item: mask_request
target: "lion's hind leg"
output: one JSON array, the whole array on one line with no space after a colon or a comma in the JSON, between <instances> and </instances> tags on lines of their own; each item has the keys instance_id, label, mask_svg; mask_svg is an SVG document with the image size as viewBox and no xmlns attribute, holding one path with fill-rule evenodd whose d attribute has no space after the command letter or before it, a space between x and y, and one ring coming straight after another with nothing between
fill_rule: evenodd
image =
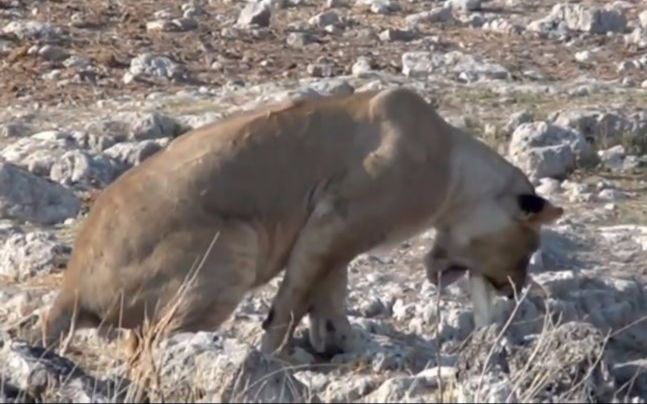
<instances>
[{"instance_id":1,"label":"lion's hind leg","mask_svg":"<svg viewBox=\"0 0 647 404\"><path fill-rule=\"evenodd\" d=\"M203 253L196 259L194 268L177 290L176 298L171 299L166 310L173 315L167 326L169 331L191 332L202 331L215 331L230 316L244 296L253 287L257 274L257 268L260 262L258 236L252 226L237 221L230 222L223 226ZM165 321L162 315L161 321Z\"/></svg>"}]
</instances>

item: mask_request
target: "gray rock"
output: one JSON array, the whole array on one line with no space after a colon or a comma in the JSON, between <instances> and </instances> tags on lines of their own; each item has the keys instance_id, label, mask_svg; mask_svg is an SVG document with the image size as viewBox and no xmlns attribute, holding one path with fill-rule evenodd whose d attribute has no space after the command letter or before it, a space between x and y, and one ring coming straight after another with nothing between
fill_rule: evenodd
<instances>
[{"instance_id":1,"label":"gray rock","mask_svg":"<svg viewBox=\"0 0 647 404\"><path fill-rule=\"evenodd\" d=\"M220 383L216 384L209 383L219 370L223 361L222 355L225 351L231 356L232 360L237 360L245 354L238 352L243 348L239 348L238 344L232 341L223 341L217 334L204 332L184 333L176 334L166 339L162 340L154 353L159 365L159 372L164 387L172 386L171 390L180 396L187 393L189 389L204 389L208 394L220 387Z\"/></svg>"},{"instance_id":2,"label":"gray rock","mask_svg":"<svg viewBox=\"0 0 647 404\"><path fill-rule=\"evenodd\" d=\"M552 295L560 297L559 306L551 307L551 311L562 316L565 321L582 319L581 312L592 313L585 319L594 326L603 331L617 328L635 322L644 316L647 305L642 287L636 280L582 276L578 269L578 275L568 271L552 272L537 274L536 278ZM629 252L641 252L640 242L645 243L647 232L639 232L640 226L600 226L600 234L606 241L612 250L604 253L611 261L626 260ZM640 337L647 329L645 323L638 323L610 340L610 348L617 352L640 351L647 349L647 343ZM555 276L564 273L569 276Z\"/></svg>"},{"instance_id":3,"label":"gray rock","mask_svg":"<svg viewBox=\"0 0 647 404\"><path fill-rule=\"evenodd\" d=\"M566 145L561 145L557 146L547 146L528 150L523 159L523 163L519 163L521 159L517 159L516 164L534 180L545 177L549 177L558 179L562 179L569 175L576 167L575 157L570 148Z\"/></svg>"},{"instance_id":4,"label":"gray rock","mask_svg":"<svg viewBox=\"0 0 647 404\"><path fill-rule=\"evenodd\" d=\"M509 34L520 34L525 29L521 26L513 23L509 20L504 18L495 18L489 21L485 21L480 27L484 30L498 32Z\"/></svg>"},{"instance_id":5,"label":"gray rock","mask_svg":"<svg viewBox=\"0 0 647 404\"><path fill-rule=\"evenodd\" d=\"M173 118L169 116L156 112L145 114L132 124L130 139L137 141L170 137L173 138L178 136L185 132L189 129Z\"/></svg>"},{"instance_id":6,"label":"gray rock","mask_svg":"<svg viewBox=\"0 0 647 404\"><path fill-rule=\"evenodd\" d=\"M402 8L396 0L356 0L356 5L369 7L372 12L376 14L389 14L389 13L398 11Z\"/></svg>"},{"instance_id":7,"label":"gray rock","mask_svg":"<svg viewBox=\"0 0 647 404\"><path fill-rule=\"evenodd\" d=\"M634 7L634 6L631 2L624 0L613 0L615 1L611 2L610 7L616 9L626 12L631 11Z\"/></svg>"},{"instance_id":8,"label":"gray rock","mask_svg":"<svg viewBox=\"0 0 647 404\"><path fill-rule=\"evenodd\" d=\"M410 41L414 39L416 35L412 30L408 30L394 29L390 28L390 29L385 30L379 34L380 40L389 42L396 41Z\"/></svg>"},{"instance_id":9,"label":"gray rock","mask_svg":"<svg viewBox=\"0 0 647 404\"><path fill-rule=\"evenodd\" d=\"M453 308L442 315L442 321L438 324L439 330L438 334L441 341L448 342L460 340L465 340L474 329L473 315L473 311L462 309ZM427 318L427 324L438 323L433 312L432 306L428 306L424 313Z\"/></svg>"},{"instance_id":10,"label":"gray rock","mask_svg":"<svg viewBox=\"0 0 647 404\"><path fill-rule=\"evenodd\" d=\"M272 3L274 7L282 9L284 8L295 7L301 6L305 4L305 0L268 0Z\"/></svg>"},{"instance_id":11,"label":"gray rock","mask_svg":"<svg viewBox=\"0 0 647 404\"><path fill-rule=\"evenodd\" d=\"M558 179L562 179L572 172L579 165L590 164L597 159L592 148L580 134L574 131L543 122L523 123L514 131L509 147L509 153L512 162L518 166L528 175L534 179L545 177L550 177Z\"/></svg>"},{"instance_id":12,"label":"gray rock","mask_svg":"<svg viewBox=\"0 0 647 404\"><path fill-rule=\"evenodd\" d=\"M309 19L309 24L321 28L328 26L342 26L342 20L339 14L336 10L328 10L314 16Z\"/></svg>"},{"instance_id":13,"label":"gray rock","mask_svg":"<svg viewBox=\"0 0 647 404\"><path fill-rule=\"evenodd\" d=\"M512 134L517 128L519 126L524 123L528 123L534 121L534 115L531 111L527 110L522 110L524 111L519 111L512 114L507 122L502 129L504 133L508 134Z\"/></svg>"},{"instance_id":14,"label":"gray rock","mask_svg":"<svg viewBox=\"0 0 647 404\"><path fill-rule=\"evenodd\" d=\"M444 64L444 58L442 54L423 51L414 51L412 52L406 52L402 54L402 73L406 76L415 78L428 76L429 74L436 73Z\"/></svg>"},{"instance_id":15,"label":"gray rock","mask_svg":"<svg viewBox=\"0 0 647 404\"><path fill-rule=\"evenodd\" d=\"M619 190L610 188L606 188L599 192L597 196L598 200L606 202L614 202L620 200L626 199L626 194Z\"/></svg>"},{"instance_id":16,"label":"gray rock","mask_svg":"<svg viewBox=\"0 0 647 404\"><path fill-rule=\"evenodd\" d=\"M19 139L0 151L0 158L24 168L37 175L48 177L50 172L51 167L60 156L67 151L77 146L74 136L70 133L58 131L47 131L37 133L29 137Z\"/></svg>"},{"instance_id":17,"label":"gray rock","mask_svg":"<svg viewBox=\"0 0 647 404\"><path fill-rule=\"evenodd\" d=\"M592 53L587 50L583 50L585 51L576 52L574 56L575 60L581 63L586 63L591 62L592 58Z\"/></svg>"},{"instance_id":18,"label":"gray rock","mask_svg":"<svg viewBox=\"0 0 647 404\"><path fill-rule=\"evenodd\" d=\"M52 40L57 38L61 33L60 29L48 23L44 23L39 21L25 20L27 21L12 21L5 25L1 32L5 34L14 35L22 40L26 39L33 40Z\"/></svg>"},{"instance_id":19,"label":"gray rock","mask_svg":"<svg viewBox=\"0 0 647 404\"><path fill-rule=\"evenodd\" d=\"M511 78L510 72L505 68L499 64L491 63L474 56L465 54L459 51L452 51L445 54L434 52L415 51L417 52L407 52L402 55L402 73L409 77L424 77L433 74L443 74L452 73L458 76L461 81L472 82L484 79L500 79L507 80Z\"/></svg>"},{"instance_id":20,"label":"gray rock","mask_svg":"<svg viewBox=\"0 0 647 404\"><path fill-rule=\"evenodd\" d=\"M146 159L159 151L168 144L169 139L165 138L160 139L118 143L103 151L104 153L118 162L128 167L136 166Z\"/></svg>"},{"instance_id":21,"label":"gray rock","mask_svg":"<svg viewBox=\"0 0 647 404\"><path fill-rule=\"evenodd\" d=\"M91 63L88 59L80 56L74 55L72 55L64 60L63 62L63 66L67 68L84 69L90 67Z\"/></svg>"},{"instance_id":22,"label":"gray rock","mask_svg":"<svg viewBox=\"0 0 647 404\"><path fill-rule=\"evenodd\" d=\"M68 402L81 402L104 403L123 401L127 384L124 380L116 384L111 381L105 381L93 378L85 373L74 363L49 351L38 347L31 347L21 341L15 341L6 341L0 353L0 357L3 364L4 381L33 396L38 398L56 395L57 399Z\"/></svg>"},{"instance_id":23,"label":"gray rock","mask_svg":"<svg viewBox=\"0 0 647 404\"><path fill-rule=\"evenodd\" d=\"M310 100L319 98L323 95L317 91L309 86L305 86L294 90L288 90L277 93L272 95L269 100L277 102L282 102L290 100L294 101L305 100ZM325 80L312 84L314 85L328 82ZM258 105L255 102L254 105Z\"/></svg>"},{"instance_id":24,"label":"gray rock","mask_svg":"<svg viewBox=\"0 0 647 404\"><path fill-rule=\"evenodd\" d=\"M179 18L172 20L172 23L176 26L178 31L183 32L190 31L194 30L198 28L198 22L194 19L190 17L181 17L183 18Z\"/></svg>"},{"instance_id":25,"label":"gray rock","mask_svg":"<svg viewBox=\"0 0 647 404\"><path fill-rule=\"evenodd\" d=\"M472 56L463 54L460 52L450 52L445 56L446 63L452 66L451 70L455 73L458 73L461 80L469 83L478 81L483 79L506 80L511 80L511 73L504 66L494 63L488 62Z\"/></svg>"},{"instance_id":26,"label":"gray rock","mask_svg":"<svg viewBox=\"0 0 647 404\"><path fill-rule=\"evenodd\" d=\"M168 9L162 9L157 11L153 14L154 18L158 19L167 20L174 18L174 10Z\"/></svg>"},{"instance_id":27,"label":"gray rock","mask_svg":"<svg viewBox=\"0 0 647 404\"><path fill-rule=\"evenodd\" d=\"M103 188L111 183L126 168L109 157L102 155L92 155L84 151L78 150L74 150L64 153L53 165L50 172L50 178L54 181L66 186L80 186L88 188Z\"/></svg>"},{"instance_id":28,"label":"gray rock","mask_svg":"<svg viewBox=\"0 0 647 404\"><path fill-rule=\"evenodd\" d=\"M599 151L598 154L602 163L608 168L614 171L619 171L624 169L624 161L626 154L624 146L618 145L608 149Z\"/></svg>"},{"instance_id":29,"label":"gray rock","mask_svg":"<svg viewBox=\"0 0 647 404\"><path fill-rule=\"evenodd\" d=\"M571 202L585 202L593 200L593 196L587 184L577 183L566 180L561 183L566 195Z\"/></svg>"},{"instance_id":30,"label":"gray rock","mask_svg":"<svg viewBox=\"0 0 647 404\"><path fill-rule=\"evenodd\" d=\"M634 360L613 365L611 371L618 385L634 386L632 389L634 394L637 394L643 397L647 396L647 360L643 359Z\"/></svg>"},{"instance_id":31,"label":"gray rock","mask_svg":"<svg viewBox=\"0 0 647 404\"><path fill-rule=\"evenodd\" d=\"M219 335L213 333L199 332L194 334L190 333L183 333L174 335L161 342L155 356L159 362L160 375L165 386L173 386L172 390L181 396L188 390L203 389L207 395L217 394L223 387L221 383L215 384L211 382L220 371L227 360L239 364L243 359L246 352L245 348L235 341L222 339Z\"/></svg>"},{"instance_id":32,"label":"gray rock","mask_svg":"<svg viewBox=\"0 0 647 404\"><path fill-rule=\"evenodd\" d=\"M551 121L556 125L573 129L579 132L590 142L600 146L601 147L617 145L623 138L629 134L638 135L634 131L641 131L640 124L641 117L637 116L633 120L619 113L612 111L606 111L595 109L578 109L572 110L560 111L551 117Z\"/></svg>"},{"instance_id":33,"label":"gray rock","mask_svg":"<svg viewBox=\"0 0 647 404\"><path fill-rule=\"evenodd\" d=\"M642 69L643 67L641 63L637 60L624 60L626 61L619 62L616 71L619 73L625 73L633 71L638 71ZM625 79L630 79L626 77L625 77Z\"/></svg>"},{"instance_id":34,"label":"gray rock","mask_svg":"<svg viewBox=\"0 0 647 404\"><path fill-rule=\"evenodd\" d=\"M628 171L633 170L637 168L643 167L647 167L647 157L644 156L640 157L633 155L627 155L623 162L623 170Z\"/></svg>"},{"instance_id":35,"label":"gray rock","mask_svg":"<svg viewBox=\"0 0 647 404\"><path fill-rule=\"evenodd\" d=\"M327 0L326 3L326 8L334 8L347 7L349 4L347 0Z\"/></svg>"},{"instance_id":36,"label":"gray rock","mask_svg":"<svg viewBox=\"0 0 647 404\"><path fill-rule=\"evenodd\" d=\"M447 119L445 120L451 124L451 125L464 130L468 130L468 121L465 116L461 115L459 116L453 115L449 115L444 119Z\"/></svg>"},{"instance_id":37,"label":"gray rock","mask_svg":"<svg viewBox=\"0 0 647 404\"><path fill-rule=\"evenodd\" d=\"M119 142L126 141L131 134L130 124L122 121L102 120L96 122L92 122L85 127L85 131L76 133L75 139L80 148L88 149L96 153L101 152Z\"/></svg>"},{"instance_id":38,"label":"gray rock","mask_svg":"<svg viewBox=\"0 0 647 404\"><path fill-rule=\"evenodd\" d=\"M184 19L185 18L193 18L206 15L207 14L204 9L197 4L187 3L182 5L182 10Z\"/></svg>"},{"instance_id":39,"label":"gray rock","mask_svg":"<svg viewBox=\"0 0 647 404\"><path fill-rule=\"evenodd\" d=\"M456 402L462 402L507 403L514 403L520 401L515 393L513 383L507 375L502 373L486 373L481 376L472 376L462 380L456 389Z\"/></svg>"},{"instance_id":40,"label":"gray rock","mask_svg":"<svg viewBox=\"0 0 647 404\"><path fill-rule=\"evenodd\" d=\"M241 11L237 21L237 26L244 28L248 28L253 26L264 27L268 27L270 24L272 12L271 7L271 3L265 1L255 2L253 1L248 3Z\"/></svg>"},{"instance_id":41,"label":"gray rock","mask_svg":"<svg viewBox=\"0 0 647 404\"><path fill-rule=\"evenodd\" d=\"M0 125L0 138L15 137L19 137L28 135L31 130L31 126L20 120L13 120Z\"/></svg>"},{"instance_id":42,"label":"gray rock","mask_svg":"<svg viewBox=\"0 0 647 404\"><path fill-rule=\"evenodd\" d=\"M55 291L43 295L42 292L33 288L25 288L19 281L13 285L0 287L0 303L2 306L2 317L4 324L3 329L0 333L0 342L5 338L5 331L12 333L16 331L29 332L27 328L36 324L37 317L42 316L43 312L53 301L57 294ZM0 370L0 378L2 378L2 373Z\"/></svg>"},{"instance_id":43,"label":"gray rock","mask_svg":"<svg viewBox=\"0 0 647 404\"><path fill-rule=\"evenodd\" d=\"M535 187L537 194L544 196L546 198L550 198L561 191L561 185L559 181L551 178L544 177L539 180L539 184Z\"/></svg>"},{"instance_id":44,"label":"gray rock","mask_svg":"<svg viewBox=\"0 0 647 404\"><path fill-rule=\"evenodd\" d=\"M372 73L373 71L370 60L365 57L359 57L353 65L351 69L352 75L356 77L363 77Z\"/></svg>"},{"instance_id":45,"label":"gray rock","mask_svg":"<svg viewBox=\"0 0 647 404\"><path fill-rule=\"evenodd\" d=\"M570 34L565 22L557 19L550 15L545 17L531 22L526 27L527 30L539 34L543 37L560 40L565 40Z\"/></svg>"},{"instance_id":46,"label":"gray rock","mask_svg":"<svg viewBox=\"0 0 647 404\"><path fill-rule=\"evenodd\" d=\"M172 21L165 19L156 20L150 21L146 23L146 31L156 31L171 32L176 31L177 27Z\"/></svg>"},{"instance_id":47,"label":"gray rock","mask_svg":"<svg viewBox=\"0 0 647 404\"><path fill-rule=\"evenodd\" d=\"M353 350L335 356L331 359L331 363L350 365L354 363L362 363L372 368L373 372L383 372L391 370L398 370L407 369L417 372L424 370L431 363L435 363L437 353L431 346L427 347L422 343L414 344L387 337L390 327L380 320L369 320L361 318L356 318L353 327L354 334Z\"/></svg>"},{"instance_id":48,"label":"gray rock","mask_svg":"<svg viewBox=\"0 0 647 404\"><path fill-rule=\"evenodd\" d=\"M306 70L309 75L313 77L331 77L333 74L333 64L323 61L322 62L312 63L307 65Z\"/></svg>"},{"instance_id":49,"label":"gray rock","mask_svg":"<svg viewBox=\"0 0 647 404\"><path fill-rule=\"evenodd\" d=\"M278 361L262 354L256 350L249 350L243 362L229 369L225 367L222 380L224 389L219 395L221 402L279 402L283 403L290 402L303 402L313 398L304 385L294 377L290 368L283 365Z\"/></svg>"},{"instance_id":50,"label":"gray rock","mask_svg":"<svg viewBox=\"0 0 647 404\"><path fill-rule=\"evenodd\" d=\"M475 11L481 9L481 0L447 0L446 5L449 7L463 11Z\"/></svg>"},{"instance_id":51,"label":"gray rock","mask_svg":"<svg viewBox=\"0 0 647 404\"><path fill-rule=\"evenodd\" d=\"M191 115L179 116L178 119L183 126L193 129L199 128L222 119L222 114L214 112L201 113L203 114Z\"/></svg>"},{"instance_id":52,"label":"gray rock","mask_svg":"<svg viewBox=\"0 0 647 404\"><path fill-rule=\"evenodd\" d=\"M363 299L362 299L351 309L353 314L368 318L392 314L393 307L394 303L393 299L389 299L374 293L367 292Z\"/></svg>"},{"instance_id":53,"label":"gray rock","mask_svg":"<svg viewBox=\"0 0 647 404\"><path fill-rule=\"evenodd\" d=\"M609 32L623 32L626 30L627 22L623 13L613 8L606 8L592 7L579 4L556 4L547 19L555 26L563 22L568 29L575 31L580 31L601 34Z\"/></svg>"},{"instance_id":54,"label":"gray rock","mask_svg":"<svg viewBox=\"0 0 647 404\"><path fill-rule=\"evenodd\" d=\"M91 27L93 24L90 22L88 22L86 14L82 12L74 12L70 17L70 21L69 25L73 27L80 28L84 28Z\"/></svg>"},{"instance_id":55,"label":"gray rock","mask_svg":"<svg viewBox=\"0 0 647 404\"><path fill-rule=\"evenodd\" d=\"M87 133L99 136L104 136L113 138L117 141L125 141L129 136L131 125L124 119L102 119L88 123L84 128Z\"/></svg>"},{"instance_id":56,"label":"gray rock","mask_svg":"<svg viewBox=\"0 0 647 404\"><path fill-rule=\"evenodd\" d=\"M446 385L456 376L456 369L451 367L440 367L440 369L436 368L429 368L413 376L401 376L388 379L376 390L364 398L361 402L372 403L401 402L427 402L438 402L441 400L440 393L440 385L443 380Z\"/></svg>"},{"instance_id":57,"label":"gray rock","mask_svg":"<svg viewBox=\"0 0 647 404\"><path fill-rule=\"evenodd\" d=\"M49 72L46 73L41 76L44 80L55 81L59 80L61 77L62 71L59 69L54 69Z\"/></svg>"},{"instance_id":58,"label":"gray rock","mask_svg":"<svg viewBox=\"0 0 647 404\"><path fill-rule=\"evenodd\" d=\"M18 233L8 237L0 246L0 274L9 278L22 281L30 277L49 273L60 267L67 259L70 249L56 240L51 233L40 231L24 234Z\"/></svg>"},{"instance_id":59,"label":"gray rock","mask_svg":"<svg viewBox=\"0 0 647 404\"><path fill-rule=\"evenodd\" d=\"M313 35L306 32L292 32L287 35L286 40L288 46L296 48L300 48L312 43L316 42L316 38Z\"/></svg>"},{"instance_id":60,"label":"gray rock","mask_svg":"<svg viewBox=\"0 0 647 404\"><path fill-rule=\"evenodd\" d=\"M228 338L222 338L216 333L199 332L177 334L161 342L155 356L160 365L160 375L163 384L177 395L176 400L186 397L188 393L198 390L205 392L203 400L211 402L289 402L302 400L307 397L304 386L294 378L290 369L282 367L278 362L261 354L251 346Z\"/></svg>"},{"instance_id":61,"label":"gray rock","mask_svg":"<svg viewBox=\"0 0 647 404\"><path fill-rule=\"evenodd\" d=\"M44 45L38 52L38 56L46 60L53 61L63 61L69 57L69 52L65 49L61 47L52 45Z\"/></svg>"},{"instance_id":62,"label":"gray rock","mask_svg":"<svg viewBox=\"0 0 647 404\"><path fill-rule=\"evenodd\" d=\"M417 310L418 306L414 303L404 304L401 299L397 299L394 303L392 307L392 311L393 317L396 321L401 322L407 320L409 320L416 315Z\"/></svg>"},{"instance_id":63,"label":"gray rock","mask_svg":"<svg viewBox=\"0 0 647 404\"><path fill-rule=\"evenodd\" d=\"M423 24L445 23L453 21L453 16L450 8L446 7L436 7L431 10L409 15L405 19L405 20L409 26L414 27Z\"/></svg>"},{"instance_id":64,"label":"gray rock","mask_svg":"<svg viewBox=\"0 0 647 404\"><path fill-rule=\"evenodd\" d=\"M647 10L643 10L639 15L639 23L642 28L647 29Z\"/></svg>"},{"instance_id":65,"label":"gray rock","mask_svg":"<svg viewBox=\"0 0 647 404\"><path fill-rule=\"evenodd\" d=\"M320 395L323 402L335 403L352 402L361 402L359 399L371 392L380 385L380 380L379 376L363 376L359 375L356 377L339 380L332 380L329 384L324 376L323 386L314 386L311 384L307 385L314 391L324 391Z\"/></svg>"},{"instance_id":66,"label":"gray rock","mask_svg":"<svg viewBox=\"0 0 647 404\"><path fill-rule=\"evenodd\" d=\"M636 45L640 50L647 49L647 28L640 27L636 27L631 33L625 35L624 38L625 42L628 44Z\"/></svg>"},{"instance_id":67,"label":"gray rock","mask_svg":"<svg viewBox=\"0 0 647 404\"><path fill-rule=\"evenodd\" d=\"M307 90L320 95L338 95L340 96L349 95L355 92L354 87L350 85L347 80L342 79L335 78L331 79L326 79L313 83L309 86Z\"/></svg>"},{"instance_id":68,"label":"gray rock","mask_svg":"<svg viewBox=\"0 0 647 404\"><path fill-rule=\"evenodd\" d=\"M165 56L160 56L149 53L145 53L131 59L129 71L124 76L124 82L129 83L141 77L148 78L158 78L178 80L185 78L186 73L186 69Z\"/></svg>"},{"instance_id":69,"label":"gray rock","mask_svg":"<svg viewBox=\"0 0 647 404\"><path fill-rule=\"evenodd\" d=\"M483 14L479 13L470 13L468 14L459 14L459 19L465 24L470 27L477 28L482 28L489 20L485 18Z\"/></svg>"},{"instance_id":70,"label":"gray rock","mask_svg":"<svg viewBox=\"0 0 647 404\"><path fill-rule=\"evenodd\" d=\"M0 219L0 242L2 242L8 237L12 235L21 231L19 227L15 226L15 224L10 220L8 220Z\"/></svg>"},{"instance_id":71,"label":"gray rock","mask_svg":"<svg viewBox=\"0 0 647 404\"><path fill-rule=\"evenodd\" d=\"M197 21L192 18L188 17L183 17L170 20L168 19L162 19L151 21L146 23L146 27L147 31L179 32L183 32L190 31L196 29L198 25Z\"/></svg>"},{"instance_id":72,"label":"gray rock","mask_svg":"<svg viewBox=\"0 0 647 404\"><path fill-rule=\"evenodd\" d=\"M69 218L76 216L80 208L80 202L73 192L60 185L38 177L12 164L0 162L0 217L11 218L47 225L59 223Z\"/></svg>"},{"instance_id":73,"label":"gray rock","mask_svg":"<svg viewBox=\"0 0 647 404\"><path fill-rule=\"evenodd\" d=\"M604 238L616 244L617 244L625 240L629 240L639 245L643 251L647 251L647 226L633 225L618 225L614 226L604 226L599 228ZM641 297L635 296L637 302L641 301ZM622 296L618 296L619 299L623 298ZM626 319L622 319L622 321L626 321ZM626 288L620 288L621 290ZM640 293L639 289L637 293ZM644 304L644 299L642 299Z\"/></svg>"}]
</instances>

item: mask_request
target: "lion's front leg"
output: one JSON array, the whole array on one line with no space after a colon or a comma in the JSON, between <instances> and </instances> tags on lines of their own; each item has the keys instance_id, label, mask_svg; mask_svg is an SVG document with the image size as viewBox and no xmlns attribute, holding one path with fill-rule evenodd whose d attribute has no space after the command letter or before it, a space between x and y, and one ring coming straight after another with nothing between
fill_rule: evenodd
<instances>
[{"instance_id":1,"label":"lion's front leg","mask_svg":"<svg viewBox=\"0 0 647 404\"><path fill-rule=\"evenodd\" d=\"M310 295L308 307L309 311L309 339L312 346L317 353L328 355L334 355L339 353L352 351L355 347L356 337L346 315L346 303L348 276L346 265L341 265L328 273L323 281L317 284Z\"/></svg>"},{"instance_id":2,"label":"lion's front leg","mask_svg":"<svg viewBox=\"0 0 647 404\"><path fill-rule=\"evenodd\" d=\"M319 282L324 279L331 270L337 267L337 263L347 258L340 258L338 241L345 228L344 218L337 214L330 203L320 203L314 211L308 222L301 232L290 255L284 278L275 297L267 317L263 323L264 333L261 344L261 350L265 353L275 353L291 337L294 329L299 323L308 310L309 301L312 291L320 288Z\"/></svg>"},{"instance_id":3,"label":"lion's front leg","mask_svg":"<svg viewBox=\"0 0 647 404\"><path fill-rule=\"evenodd\" d=\"M301 257L301 259L293 260L293 265L288 267L284 278L274 299L266 319L261 326L265 331L261 343L261 351L266 354L281 353L283 347L291 338L294 330L307 311L307 298L311 286L317 278L322 268L310 257Z\"/></svg>"}]
</instances>

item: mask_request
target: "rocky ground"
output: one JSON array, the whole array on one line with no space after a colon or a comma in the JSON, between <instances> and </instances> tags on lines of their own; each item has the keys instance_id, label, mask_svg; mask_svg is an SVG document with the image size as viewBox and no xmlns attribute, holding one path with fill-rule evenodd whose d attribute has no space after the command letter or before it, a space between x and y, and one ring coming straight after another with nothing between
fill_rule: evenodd
<instances>
[{"instance_id":1,"label":"rocky ground","mask_svg":"<svg viewBox=\"0 0 647 404\"><path fill-rule=\"evenodd\" d=\"M140 383L149 398L157 400L424 402L437 401L647 401L647 250L647 5L644 0L618 1L491 0L282 0L251 3L228 0L50 1L0 0L0 207L0 246L1 400L6 401L132 401L144 399L128 387ZM528 173L542 193L568 209L564 218L544 232L541 251L534 256L531 271L538 286L515 302L502 299L499 325L473 333L472 310L462 281L440 295L425 279L421 259L434 235L431 231L391 249L362 255L352 263L349 314L364 343L359 351L328 358L313 357L305 342L297 346L290 367L261 356L255 349L277 280L246 299L229 322L216 333L181 334L161 342L146 373L133 371L117 340L100 337L92 330L79 332L62 356L27 345L21 338L52 301L76 231L96 193L130 167L135 166L187 130L268 101L384 88L402 84L419 90L453 124L470 129Z\"/></svg>"}]
</instances>

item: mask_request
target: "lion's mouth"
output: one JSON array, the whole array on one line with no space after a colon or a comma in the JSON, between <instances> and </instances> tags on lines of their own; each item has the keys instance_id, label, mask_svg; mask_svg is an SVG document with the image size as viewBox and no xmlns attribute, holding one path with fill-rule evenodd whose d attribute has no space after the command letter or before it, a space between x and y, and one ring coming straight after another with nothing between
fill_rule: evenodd
<instances>
[{"instance_id":1,"label":"lion's mouth","mask_svg":"<svg viewBox=\"0 0 647 404\"><path fill-rule=\"evenodd\" d=\"M430 282L442 289L447 287L457 281L468 272L469 268L465 266L457 264L450 264L443 270L430 273L428 277Z\"/></svg>"}]
</instances>

